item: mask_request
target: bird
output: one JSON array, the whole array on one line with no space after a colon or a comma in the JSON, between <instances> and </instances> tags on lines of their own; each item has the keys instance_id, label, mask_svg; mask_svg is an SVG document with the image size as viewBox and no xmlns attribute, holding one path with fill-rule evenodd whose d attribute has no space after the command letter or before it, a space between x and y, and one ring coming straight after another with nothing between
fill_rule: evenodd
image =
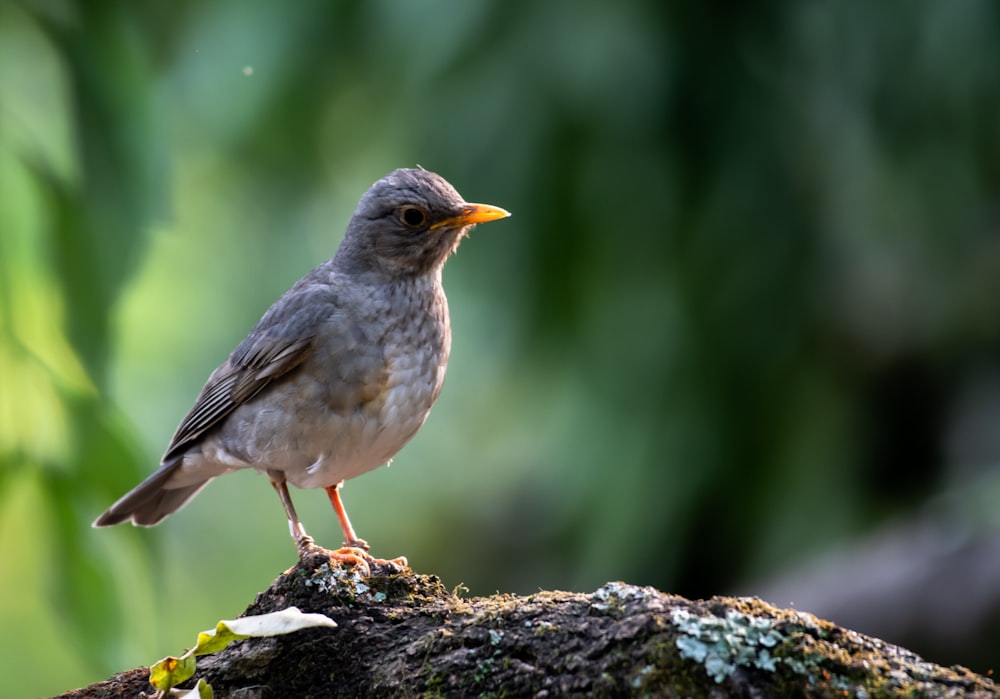
<instances>
[{"instance_id":1,"label":"bird","mask_svg":"<svg viewBox=\"0 0 1000 699\"><path fill-rule=\"evenodd\" d=\"M344 482L389 462L423 425L442 389L451 346L451 325L441 275L445 263L474 226L511 215L501 207L466 202L445 178L419 167L395 170L374 183L361 198L334 255L314 268L282 295L209 378L170 441L158 469L94 520L94 528L128 522L151 527L183 507L214 478L241 469L254 469L266 475L279 496L300 558L318 547L300 522L287 487L325 489L345 537L340 558L357 563L372 560L367 543L355 534L339 493Z\"/></svg>"}]
</instances>

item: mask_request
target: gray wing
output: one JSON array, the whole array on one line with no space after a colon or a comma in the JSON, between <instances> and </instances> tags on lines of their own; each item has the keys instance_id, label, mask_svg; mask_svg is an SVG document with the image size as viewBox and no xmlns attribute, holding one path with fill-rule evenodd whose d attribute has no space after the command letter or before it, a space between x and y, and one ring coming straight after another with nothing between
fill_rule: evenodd
<instances>
[{"instance_id":1,"label":"gray wing","mask_svg":"<svg viewBox=\"0 0 1000 699\"><path fill-rule=\"evenodd\" d=\"M303 363L311 353L315 334L296 337L289 334L289 328L279 326L260 333L252 333L210 377L203 388L194 406L180 424L164 456L164 462L184 451L241 405L245 403L266 387Z\"/></svg>"},{"instance_id":2,"label":"gray wing","mask_svg":"<svg viewBox=\"0 0 1000 699\"><path fill-rule=\"evenodd\" d=\"M159 469L121 498L94 522L95 527L108 526L128 520L143 526L153 526L169 514L181 508L211 480L211 476L181 485L170 486L171 479L182 464L184 452L214 426L218 424L235 409L273 381L293 370L309 356L313 337L283 337L279 327L261 334L251 333L223 365L212 374L202 391L194 407L181 423L164 457Z\"/></svg>"},{"instance_id":3,"label":"gray wing","mask_svg":"<svg viewBox=\"0 0 1000 699\"><path fill-rule=\"evenodd\" d=\"M181 422L164 456L159 469L125 495L95 521L94 526L107 526L130 520L139 525L152 526L187 503L213 476L200 481L171 484L171 480L182 465L184 453L237 409L263 390L287 377L314 356L319 330L338 310L338 296L331 286L313 283L322 266L301 281L272 306L250 334L209 378L190 412Z\"/></svg>"},{"instance_id":4,"label":"gray wing","mask_svg":"<svg viewBox=\"0 0 1000 699\"><path fill-rule=\"evenodd\" d=\"M349 410L372 399L384 386L386 369L379 343L366 336L364 325L354 317L363 301L346 302L342 292L329 283L316 283L316 278L326 274L325 267L320 266L297 284L271 307L258 324L223 364L209 378L190 412L181 422L164 456L164 462L184 452L239 407L310 360L315 360L309 370L331 378L337 390L330 398L330 407Z\"/></svg>"},{"instance_id":5,"label":"gray wing","mask_svg":"<svg viewBox=\"0 0 1000 699\"><path fill-rule=\"evenodd\" d=\"M311 271L270 307L255 327L226 360L209 378L190 412L181 422L163 458L164 462L183 452L234 411L268 386L303 364L314 352L316 336L323 324L332 316L341 312L342 298L332 284L317 282L328 274L329 261Z\"/></svg>"}]
</instances>

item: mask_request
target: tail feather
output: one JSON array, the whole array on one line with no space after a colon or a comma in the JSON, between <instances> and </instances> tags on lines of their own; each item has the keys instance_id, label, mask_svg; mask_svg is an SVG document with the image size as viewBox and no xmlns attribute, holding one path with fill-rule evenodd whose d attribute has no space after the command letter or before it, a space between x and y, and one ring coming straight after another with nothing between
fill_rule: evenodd
<instances>
[{"instance_id":1,"label":"tail feather","mask_svg":"<svg viewBox=\"0 0 1000 699\"><path fill-rule=\"evenodd\" d=\"M92 526L97 527L110 526L131 520L133 524L141 526L152 526L158 523L168 515L180 509L198 493L212 478L175 488L168 487L167 483L181 465L181 458L177 457L168 461L141 483L122 497L96 520Z\"/></svg>"}]
</instances>

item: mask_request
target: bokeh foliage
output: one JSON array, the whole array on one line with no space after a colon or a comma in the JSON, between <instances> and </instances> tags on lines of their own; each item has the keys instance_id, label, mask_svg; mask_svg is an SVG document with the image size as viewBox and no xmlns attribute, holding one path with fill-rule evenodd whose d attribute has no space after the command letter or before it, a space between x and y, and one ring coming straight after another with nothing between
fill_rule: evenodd
<instances>
[{"instance_id":1,"label":"bokeh foliage","mask_svg":"<svg viewBox=\"0 0 1000 699\"><path fill-rule=\"evenodd\" d=\"M23 0L0 5L0 535L5 561L0 578L2 625L0 671L14 695L52 693L182 649L192 632L238 613L295 555L276 499L263 478L239 473L212 485L189 508L154 531L88 529L91 519L150 470L204 379L280 292L334 249L355 201L373 180L395 167L419 163L449 178L467 198L505 206L515 217L476 232L445 271L456 334L448 384L431 420L392 466L349 483L344 494L357 528L383 556L405 553L416 567L481 593L552 587L590 589L615 578L699 597L741 589L918 512L942 493L997 486L1000 407L1000 237L996 228L1000 182L1000 27L996 6L986 2L762 2L742 9L702 3L512 2L83 3ZM336 544L337 529L322 496L294 493L308 528L323 544ZM997 652L972 635L940 662L984 663ZM934 650L932 638L892 639Z\"/></svg>"}]
</instances>

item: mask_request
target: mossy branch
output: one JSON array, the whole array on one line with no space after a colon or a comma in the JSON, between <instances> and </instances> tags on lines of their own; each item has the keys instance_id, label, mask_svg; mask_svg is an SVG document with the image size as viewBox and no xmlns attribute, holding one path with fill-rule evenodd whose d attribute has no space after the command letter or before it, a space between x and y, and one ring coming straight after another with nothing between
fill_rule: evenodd
<instances>
[{"instance_id":1,"label":"mossy branch","mask_svg":"<svg viewBox=\"0 0 1000 699\"><path fill-rule=\"evenodd\" d=\"M944 668L925 661L913 653L797 611L778 609L757 599L720 597L698 602L623 583L609 583L592 594L542 592L526 597L507 595L466 599L446 590L436 577L377 568L369 578L316 554L277 578L248 608L246 614L264 614L291 607L327 615L337 622L337 628L310 629L285 636L246 639L199 661L195 679L204 679L213 687L215 697L498 696L662 696L709 697L798 696L821 697L998 697L995 683L962 667ZM61 695L67 699L152 696L146 668L136 668L92 686Z\"/></svg>"}]
</instances>

